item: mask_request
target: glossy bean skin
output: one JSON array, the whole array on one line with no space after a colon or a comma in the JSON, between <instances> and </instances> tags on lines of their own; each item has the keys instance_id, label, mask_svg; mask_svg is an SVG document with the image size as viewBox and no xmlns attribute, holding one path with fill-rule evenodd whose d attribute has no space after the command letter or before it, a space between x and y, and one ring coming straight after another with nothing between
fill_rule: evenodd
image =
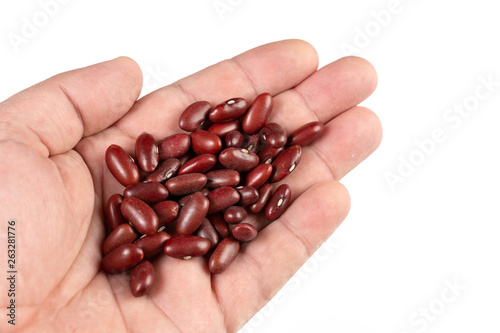
<instances>
[{"instance_id":1,"label":"glossy bean skin","mask_svg":"<svg viewBox=\"0 0 500 333\"><path fill-rule=\"evenodd\" d=\"M236 224L241 222L247 218L248 214L245 209L239 206L232 206L227 208L224 212L223 216L225 221L230 224Z\"/></svg>"},{"instance_id":2,"label":"glossy bean skin","mask_svg":"<svg viewBox=\"0 0 500 333\"><path fill-rule=\"evenodd\" d=\"M105 240L102 247L103 254L106 255L113 250L118 247L124 244L131 244L137 239L138 235L136 231L127 223L125 223L120 225L115 229L111 232Z\"/></svg>"},{"instance_id":3,"label":"glossy bean skin","mask_svg":"<svg viewBox=\"0 0 500 333\"><path fill-rule=\"evenodd\" d=\"M111 173L119 183L125 186L135 183L139 181L139 170L132 157L121 147L117 145L113 144L108 147L105 154L105 160L108 168Z\"/></svg>"},{"instance_id":4,"label":"glossy bean skin","mask_svg":"<svg viewBox=\"0 0 500 333\"><path fill-rule=\"evenodd\" d=\"M159 226L167 225L173 222L177 217L179 213L179 205L176 201L166 200L155 204L152 207L158 217L159 222Z\"/></svg>"},{"instance_id":5,"label":"glossy bean skin","mask_svg":"<svg viewBox=\"0 0 500 333\"><path fill-rule=\"evenodd\" d=\"M211 244L211 248L213 248L217 245L219 241L219 237L218 233L210 221L205 217L202 222L196 233L197 236L205 238L209 240Z\"/></svg>"},{"instance_id":6,"label":"glossy bean skin","mask_svg":"<svg viewBox=\"0 0 500 333\"><path fill-rule=\"evenodd\" d=\"M209 199L199 192L195 192L181 209L178 217L176 227L176 231L178 235L189 235L193 233L198 229L206 215L209 207Z\"/></svg>"},{"instance_id":7,"label":"glossy bean skin","mask_svg":"<svg viewBox=\"0 0 500 333\"><path fill-rule=\"evenodd\" d=\"M240 148L243 145L244 141L244 137L242 133L238 131L232 131L225 136L225 146L228 147Z\"/></svg>"},{"instance_id":8,"label":"glossy bean skin","mask_svg":"<svg viewBox=\"0 0 500 333\"><path fill-rule=\"evenodd\" d=\"M219 243L211 255L209 261L209 271L213 274L217 274L221 273L226 270L236 257L240 249L240 245L238 241L230 237L226 237Z\"/></svg>"},{"instance_id":9,"label":"glossy bean skin","mask_svg":"<svg viewBox=\"0 0 500 333\"><path fill-rule=\"evenodd\" d=\"M245 185L257 189L263 185L268 179L272 173L273 169L272 165L268 164L260 164L247 174L245 181Z\"/></svg>"},{"instance_id":10,"label":"glossy bean skin","mask_svg":"<svg viewBox=\"0 0 500 333\"><path fill-rule=\"evenodd\" d=\"M260 164L271 164L274 160L284 149L284 147L274 148L270 146L266 146L258 153L259 161Z\"/></svg>"},{"instance_id":11,"label":"glossy bean skin","mask_svg":"<svg viewBox=\"0 0 500 333\"><path fill-rule=\"evenodd\" d=\"M159 162L159 153L157 144L155 140L151 134L144 132L136 139L135 146L135 151L137 163L141 169L145 172L149 173L153 172L156 168Z\"/></svg>"},{"instance_id":12,"label":"glossy bean skin","mask_svg":"<svg viewBox=\"0 0 500 333\"><path fill-rule=\"evenodd\" d=\"M272 185L269 183L265 183L264 185L260 187L258 191L259 195L258 200L253 204L249 206L250 213L251 212L256 214L263 210L267 203L269 199L272 192Z\"/></svg>"},{"instance_id":13,"label":"glossy bean skin","mask_svg":"<svg viewBox=\"0 0 500 333\"><path fill-rule=\"evenodd\" d=\"M238 201L238 205L243 206L245 206L253 204L257 201L259 197L259 193L258 190L252 187L246 186L239 186L235 188L238 192L240 195L240 200Z\"/></svg>"},{"instance_id":14,"label":"glossy bean skin","mask_svg":"<svg viewBox=\"0 0 500 333\"><path fill-rule=\"evenodd\" d=\"M253 240L257 235L258 233L257 229L252 225L247 223L241 223L233 227L232 231L231 231L234 238L240 241L244 242Z\"/></svg>"},{"instance_id":15,"label":"glossy bean skin","mask_svg":"<svg viewBox=\"0 0 500 333\"><path fill-rule=\"evenodd\" d=\"M236 186L240 181L240 174L236 170L226 169L216 170L210 171L205 174L207 178L207 182L206 186L210 188L216 188L224 186Z\"/></svg>"},{"instance_id":16,"label":"glossy bean skin","mask_svg":"<svg viewBox=\"0 0 500 333\"><path fill-rule=\"evenodd\" d=\"M266 217L269 221L273 221L280 217L289 205L291 197L291 192L290 187L286 184L281 184L275 191L270 198L265 208L264 212Z\"/></svg>"},{"instance_id":17,"label":"glossy bean skin","mask_svg":"<svg viewBox=\"0 0 500 333\"><path fill-rule=\"evenodd\" d=\"M262 129L262 133L263 137L269 146L276 148L282 147L286 144L287 140L287 136L285 130L277 123L267 123Z\"/></svg>"},{"instance_id":18,"label":"glossy bean skin","mask_svg":"<svg viewBox=\"0 0 500 333\"><path fill-rule=\"evenodd\" d=\"M276 158L272 164L273 168L273 172L269 178L269 182L272 183L277 182L283 179L294 170L301 159L302 148L298 145L294 145L286 149Z\"/></svg>"},{"instance_id":19,"label":"glossy bean skin","mask_svg":"<svg viewBox=\"0 0 500 333\"><path fill-rule=\"evenodd\" d=\"M209 205L208 214L212 214L223 210L235 204L240 200L240 196L238 192L233 188L228 186L225 186L214 189L207 195L209 201Z\"/></svg>"},{"instance_id":20,"label":"glossy bean skin","mask_svg":"<svg viewBox=\"0 0 500 333\"><path fill-rule=\"evenodd\" d=\"M259 153L262 148L263 144L261 142L261 137L259 134L255 134L250 136L243 146L243 148L247 150L250 153Z\"/></svg>"},{"instance_id":21,"label":"glossy bean skin","mask_svg":"<svg viewBox=\"0 0 500 333\"><path fill-rule=\"evenodd\" d=\"M216 135L221 138L223 138L229 133L233 131L238 131L240 126L240 125L239 121L235 120L236 121L231 121L223 123L215 123L210 126L207 130L207 131Z\"/></svg>"},{"instance_id":22,"label":"glossy bean skin","mask_svg":"<svg viewBox=\"0 0 500 333\"><path fill-rule=\"evenodd\" d=\"M194 256L202 256L208 252L211 246L211 244L209 240L205 238L193 235L184 235L182 236L176 236L169 239L166 243L164 249L165 254L175 258L184 259L188 259Z\"/></svg>"},{"instance_id":23,"label":"glossy bean skin","mask_svg":"<svg viewBox=\"0 0 500 333\"><path fill-rule=\"evenodd\" d=\"M162 183L176 174L181 165L179 159L174 158L170 158L161 162L160 164L154 172L146 176L145 181L151 181L158 182Z\"/></svg>"},{"instance_id":24,"label":"glossy bean skin","mask_svg":"<svg viewBox=\"0 0 500 333\"><path fill-rule=\"evenodd\" d=\"M116 193L111 196L108 200L106 206L106 216L110 232L114 230L120 225L127 222L126 221L121 212L120 208L123 198L120 194Z\"/></svg>"},{"instance_id":25,"label":"glossy bean skin","mask_svg":"<svg viewBox=\"0 0 500 333\"><path fill-rule=\"evenodd\" d=\"M159 222L158 217L153 209L143 201L137 198L133 197L129 197L123 199L121 206L121 211L126 220L128 220L139 233L149 235L155 233L159 226Z\"/></svg>"},{"instance_id":26,"label":"glossy bean skin","mask_svg":"<svg viewBox=\"0 0 500 333\"><path fill-rule=\"evenodd\" d=\"M209 115L209 119L215 123L222 123L238 119L238 118L244 114L248 107L248 103L245 99L241 98L233 98L222 103L216 106L210 111Z\"/></svg>"},{"instance_id":27,"label":"glossy bean skin","mask_svg":"<svg viewBox=\"0 0 500 333\"><path fill-rule=\"evenodd\" d=\"M101 267L104 272L113 274L123 272L128 270L132 268L138 264L142 260L144 256L143 250L134 244L125 244L116 248L103 257L101 264Z\"/></svg>"},{"instance_id":28,"label":"glossy bean skin","mask_svg":"<svg viewBox=\"0 0 500 333\"><path fill-rule=\"evenodd\" d=\"M165 160L171 158L177 158L182 156L187 153L190 147L191 143L191 138L188 134L182 133L171 135L165 138L158 142L159 156L160 160Z\"/></svg>"},{"instance_id":29,"label":"glossy bean skin","mask_svg":"<svg viewBox=\"0 0 500 333\"><path fill-rule=\"evenodd\" d=\"M124 190L123 195L125 197L135 197L149 204L154 204L164 200L168 197L169 193L165 186L157 182L139 182L127 186Z\"/></svg>"},{"instance_id":30,"label":"glossy bean skin","mask_svg":"<svg viewBox=\"0 0 500 333\"><path fill-rule=\"evenodd\" d=\"M180 196L186 195L200 190L204 187L207 182L207 176L203 174L199 173L189 173L172 178L165 183L165 185L170 193L173 195Z\"/></svg>"},{"instance_id":31,"label":"glossy bean skin","mask_svg":"<svg viewBox=\"0 0 500 333\"><path fill-rule=\"evenodd\" d=\"M242 172L250 171L258 165L259 161L258 156L254 153L249 153L247 150L238 148L225 148L219 155L219 160L222 165L227 168Z\"/></svg>"},{"instance_id":32,"label":"glossy bean skin","mask_svg":"<svg viewBox=\"0 0 500 333\"><path fill-rule=\"evenodd\" d=\"M298 128L289 135L288 138L287 145L291 146L296 145L303 147L308 145L312 143L320 137L324 131L324 125L318 121L314 121L316 122L311 122L304 125Z\"/></svg>"},{"instance_id":33,"label":"glossy bean skin","mask_svg":"<svg viewBox=\"0 0 500 333\"><path fill-rule=\"evenodd\" d=\"M242 127L245 133L250 135L259 132L266 123L273 109L274 103L272 96L268 93L264 93L257 96L252 103L248 109L243 119L242 123Z\"/></svg>"},{"instance_id":34,"label":"glossy bean skin","mask_svg":"<svg viewBox=\"0 0 500 333\"><path fill-rule=\"evenodd\" d=\"M152 259L158 255L163 252L166 241L172 237L169 234L163 231L157 232L151 235L147 235L136 240L134 243L142 249L144 254L144 260L148 260Z\"/></svg>"},{"instance_id":35,"label":"glossy bean skin","mask_svg":"<svg viewBox=\"0 0 500 333\"><path fill-rule=\"evenodd\" d=\"M191 133L192 148L195 153L199 155L206 154L217 154L221 150L222 146L222 142L220 138L216 135L207 131L203 130L197 130Z\"/></svg>"},{"instance_id":36,"label":"glossy bean skin","mask_svg":"<svg viewBox=\"0 0 500 333\"><path fill-rule=\"evenodd\" d=\"M145 260L132 269L130 276L130 286L131 292L133 296L138 297L142 296L148 293L151 288L152 288L154 280L154 268L151 262Z\"/></svg>"},{"instance_id":37,"label":"glossy bean skin","mask_svg":"<svg viewBox=\"0 0 500 333\"><path fill-rule=\"evenodd\" d=\"M186 108L181 114L179 118L179 127L185 131L192 132L196 130L208 119L208 115L212 108L212 106L209 102L205 101L197 101Z\"/></svg>"},{"instance_id":38,"label":"glossy bean skin","mask_svg":"<svg viewBox=\"0 0 500 333\"><path fill-rule=\"evenodd\" d=\"M224 219L222 213L218 212L218 213L207 215L207 218L212 224L220 237L221 238L225 238L229 236L230 232L228 224Z\"/></svg>"},{"instance_id":39,"label":"glossy bean skin","mask_svg":"<svg viewBox=\"0 0 500 333\"><path fill-rule=\"evenodd\" d=\"M189 160L180 167L178 171L178 175L181 175L191 173L203 173L207 172L213 168L217 162L217 157L212 154L204 154L195 157Z\"/></svg>"}]
</instances>

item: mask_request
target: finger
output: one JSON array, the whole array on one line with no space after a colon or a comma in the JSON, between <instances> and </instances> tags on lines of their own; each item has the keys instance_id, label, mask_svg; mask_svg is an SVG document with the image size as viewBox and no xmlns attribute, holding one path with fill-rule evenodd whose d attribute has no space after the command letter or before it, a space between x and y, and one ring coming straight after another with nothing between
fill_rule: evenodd
<instances>
[{"instance_id":1,"label":"finger","mask_svg":"<svg viewBox=\"0 0 500 333\"><path fill-rule=\"evenodd\" d=\"M53 155L65 152L74 147L83 136L87 136L100 131L114 123L128 111L141 92L142 80L142 75L137 64L129 58L122 57L113 60L56 75L17 94L0 104L0 140L9 139L24 143L34 148L44 156Z\"/></svg>"}]
</instances>

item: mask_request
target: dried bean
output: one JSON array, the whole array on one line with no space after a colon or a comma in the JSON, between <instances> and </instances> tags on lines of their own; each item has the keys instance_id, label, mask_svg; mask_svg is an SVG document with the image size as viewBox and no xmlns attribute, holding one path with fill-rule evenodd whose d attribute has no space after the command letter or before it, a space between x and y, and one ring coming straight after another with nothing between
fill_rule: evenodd
<instances>
[{"instance_id":1,"label":"dried bean","mask_svg":"<svg viewBox=\"0 0 500 333\"><path fill-rule=\"evenodd\" d=\"M247 223L242 223L235 225L231 231L234 238L240 241L246 242L252 240L257 236L258 232L256 228L252 225Z\"/></svg>"},{"instance_id":2,"label":"dried bean","mask_svg":"<svg viewBox=\"0 0 500 333\"><path fill-rule=\"evenodd\" d=\"M238 131L232 131L225 136L225 143L226 147L230 147L239 148L243 145L244 141L244 137L242 133Z\"/></svg>"},{"instance_id":3,"label":"dried bean","mask_svg":"<svg viewBox=\"0 0 500 333\"><path fill-rule=\"evenodd\" d=\"M138 264L142 260L144 256L143 250L134 244L125 244L116 248L110 252L102 258L101 266L104 272L113 274L123 272L128 270L132 268Z\"/></svg>"},{"instance_id":4,"label":"dried bean","mask_svg":"<svg viewBox=\"0 0 500 333\"><path fill-rule=\"evenodd\" d=\"M154 204L152 207L158 217L160 227L161 226L167 225L171 223L177 218L179 211L179 205L176 201L167 200Z\"/></svg>"},{"instance_id":5,"label":"dried bean","mask_svg":"<svg viewBox=\"0 0 500 333\"><path fill-rule=\"evenodd\" d=\"M231 206L226 209L223 215L225 221L230 224L236 224L241 222L246 219L248 215L245 209L241 207L237 206Z\"/></svg>"},{"instance_id":6,"label":"dried bean","mask_svg":"<svg viewBox=\"0 0 500 333\"><path fill-rule=\"evenodd\" d=\"M284 146L287 142L287 138L285 130L277 123L267 123L262 129L262 133L263 137L269 146L276 148Z\"/></svg>"},{"instance_id":7,"label":"dried bean","mask_svg":"<svg viewBox=\"0 0 500 333\"><path fill-rule=\"evenodd\" d=\"M218 213L207 215L207 219L211 222L217 232L221 238L224 238L230 235L229 227L227 223L224 219L222 213L218 212Z\"/></svg>"},{"instance_id":8,"label":"dried bean","mask_svg":"<svg viewBox=\"0 0 500 333\"><path fill-rule=\"evenodd\" d=\"M261 130L266 123L273 108L274 102L272 96L268 93L264 93L257 96L252 103L248 109L242 122L242 127L245 133L250 134L248 135L254 134Z\"/></svg>"},{"instance_id":9,"label":"dried bean","mask_svg":"<svg viewBox=\"0 0 500 333\"><path fill-rule=\"evenodd\" d=\"M277 182L283 179L294 170L295 170L296 166L300 161L301 157L301 146L295 145L286 149L276 158L272 164L273 168L273 171L268 181L271 183Z\"/></svg>"},{"instance_id":10,"label":"dried bean","mask_svg":"<svg viewBox=\"0 0 500 333\"><path fill-rule=\"evenodd\" d=\"M125 186L135 183L139 181L139 172L138 168L133 159L123 148L117 145L113 144L108 147L105 154L105 158L107 166L110 171L118 182Z\"/></svg>"},{"instance_id":11,"label":"dried bean","mask_svg":"<svg viewBox=\"0 0 500 333\"><path fill-rule=\"evenodd\" d=\"M238 253L240 248L240 245L238 241L230 237L226 237L219 243L211 255L209 261L209 270L212 274L216 274L221 273L226 270L233 261Z\"/></svg>"},{"instance_id":12,"label":"dried bean","mask_svg":"<svg viewBox=\"0 0 500 333\"><path fill-rule=\"evenodd\" d=\"M167 181L165 184L168 190L172 195L181 196L195 192L200 190L204 187L207 182L207 178L204 174L198 173L191 173L183 175L177 176Z\"/></svg>"},{"instance_id":13,"label":"dried bean","mask_svg":"<svg viewBox=\"0 0 500 333\"><path fill-rule=\"evenodd\" d=\"M154 268L152 264L148 261L143 261L132 270L130 276L130 288L133 296L138 297L142 296L148 293L151 288L152 288L154 280Z\"/></svg>"},{"instance_id":14,"label":"dried bean","mask_svg":"<svg viewBox=\"0 0 500 333\"><path fill-rule=\"evenodd\" d=\"M135 197L149 204L154 204L164 200L168 197L169 193L165 186L157 182L139 182L127 186L124 190L123 195L125 198L130 197Z\"/></svg>"},{"instance_id":15,"label":"dried bean","mask_svg":"<svg viewBox=\"0 0 500 333\"><path fill-rule=\"evenodd\" d=\"M191 137L187 134L183 133L179 133L167 137L163 139L158 143L159 154L160 160L165 160L171 158L177 158L182 156L187 153L190 147L191 143Z\"/></svg>"},{"instance_id":16,"label":"dried bean","mask_svg":"<svg viewBox=\"0 0 500 333\"><path fill-rule=\"evenodd\" d=\"M264 208L268 201L270 197L272 190L272 185L268 183L265 183L264 185L260 187L258 191L259 195L258 200L253 204L249 206L249 208L250 212L255 213L255 214L260 212Z\"/></svg>"},{"instance_id":17,"label":"dried bean","mask_svg":"<svg viewBox=\"0 0 500 333\"><path fill-rule=\"evenodd\" d=\"M238 201L238 205L243 206L245 206L253 204L258 200L259 196L258 190L252 187L246 186L237 186L236 189L240 195L240 200Z\"/></svg>"},{"instance_id":18,"label":"dried bean","mask_svg":"<svg viewBox=\"0 0 500 333\"><path fill-rule=\"evenodd\" d=\"M257 155L253 153L249 153L246 149L234 148L225 148L219 155L219 161L224 167L242 172L250 171L259 164L259 159Z\"/></svg>"},{"instance_id":19,"label":"dried bean","mask_svg":"<svg viewBox=\"0 0 500 333\"><path fill-rule=\"evenodd\" d=\"M144 260L148 260L152 259L158 255L163 252L164 247L167 240L172 237L167 233L162 231L161 232L157 232L151 235L147 235L133 242L142 249L144 253Z\"/></svg>"},{"instance_id":20,"label":"dried bean","mask_svg":"<svg viewBox=\"0 0 500 333\"><path fill-rule=\"evenodd\" d=\"M219 240L219 236L216 230L210 221L206 218L204 218L199 228L198 229L196 234L197 236L205 238L209 240L211 244L211 248L213 248L218 244Z\"/></svg>"},{"instance_id":21,"label":"dried bean","mask_svg":"<svg viewBox=\"0 0 500 333\"><path fill-rule=\"evenodd\" d=\"M115 229L111 232L105 240L102 247L103 254L106 255L114 249L124 244L128 244L132 243L137 239L138 235L136 231L127 223L120 225Z\"/></svg>"},{"instance_id":22,"label":"dried bean","mask_svg":"<svg viewBox=\"0 0 500 333\"><path fill-rule=\"evenodd\" d=\"M134 197L129 197L123 199L121 206L121 211L123 215L133 226L140 233L149 235L155 233L159 226L159 222L158 217L153 209L143 201Z\"/></svg>"},{"instance_id":23,"label":"dried bean","mask_svg":"<svg viewBox=\"0 0 500 333\"><path fill-rule=\"evenodd\" d=\"M246 178L245 185L257 189L261 186L267 181L271 174L273 170L273 169L272 165L268 164L261 164L256 167L251 171L247 174Z\"/></svg>"},{"instance_id":24,"label":"dried bean","mask_svg":"<svg viewBox=\"0 0 500 333\"><path fill-rule=\"evenodd\" d=\"M216 170L210 171L205 174L207 178L207 182L206 186L210 188L216 188L224 186L236 186L240 181L240 174L236 170L226 169Z\"/></svg>"},{"instance_id":25,"label":"dried bean","mask_svg":"<svg viewBox=\"0 0 500 333\"><path fill-rule=\"evenodd\" d=\"M145 172L149 173L153 172L156 168L159 162L159 152L157 144L151 134L144 132L136 139L135 146L135 151L137 162L140 168Z\"/></svg>"},{"instance_id":26,"label":"dried bean","mask_svg":"<svg viewBox=\"0 0 500 333\"><path fill-rule=\"evenodd\" d=\"M206 101L198 101L188 106L182 113L179 118L179 127L184 130L189 132L193 132L201 126L204 121L208 119L208 115L212 108L211 104Z\"/></svg>"},{"instance_id":27,"label":"dried bean","mask_svg":"<svg viewBox=\"0 0 500 333\"><path fill-rule=\"evenodd\" d=\"M165 254L175 258L184 259L189 259L194 256L202 256L208 252L211 246L211 244L209 240L205 238L197 236L191 235L184 235L180 236L176 236L169 239L166 243L164 249Z\"/></svg>"},{"instance_id":28,"label":"dried bean","mask_svg":"<svg viewBox=\"0 0 500 333\"><path fill-rule=\"evenodd\" d=\"M209 204L208 214L212 214L223 210L235 204L240 200L240 196L238 192L234 188L225 186L214 189L207 196L210 206Z\"/></svg>"},{"instance_id":29,"label":"dried bean","mask_svg":"<svg viewBox=\"0 0 500 333\"><path fill-rule=\"evenodd\" d=\"M178 235L188 235L194 233L198 228L201 224L207 213L209 206L209 199L199 192L195 192L181 209L177 220L176 231Z\"/></svg>"},{"instance_id":30,"label":"dried bean","mask_svg":"<svg viewBox=\"0 0 500 333\"><path fill-rule=\"evenodd\" d=\"M288 137L287 145L291 146L298 145L302 147L310 144L320 137L324 130L324 125L318 121L314 121L316 122L311 122L304 125L300 127L290 134Z\"/></svg>"},{"instance_id":31,"label":"dried bean","mask_svg":"<svg viewBox=\"0 0 500 333\"><path fill-rule=\"evenodd\" d=\"M217 157L212 154L202 154L191 159L182 165L182 166L178 171L178 175L181 175L191 173L204 173L210 170L214 167L217 162Z\"/></svg>"},{"instance_id":32,"label":"dried bean","mask_svg":"<svg viewBox=\"0 0 500 333\"><path fill-rule=\"evenodd\" d=\"M245 99L241 98L233 98L222 103L216 106L212 110L209 114L209 118L215 123L222 123L233 120L237 119L244 114L248 107L248 103Z\"/></svg>"},{"instance_id":33,"label":"dried bean","mask_svg":"<svg viewBox=\"0 0 500 333\"><path fill-rule=\"evenodd\" d=\"M123 198L120 194L113 194L108 200L106 207L106 216L109 228L111 232L117 228L120 224L127 223L121 212L120 208Z\"/></svg>"},{"instance_id":34,"label":"dried bean","mask_svg":"<svg viewBox=\"0 0 500 333\"><path fill-rule=\"evenodd\" d=\"M284 149L284 147L274 148L270 146L266 146L260 151L258 155L260 164L271 164L274 160Z\"/></svg>"},{"instance_id":35,"label":"dried bean","mask_svg":"<svg viewBox=\"0 0 500 333\"><path fill-rule=\"evenodd\" d=\"M220 138L216 135L207 131L203 130L197 130L191 133L192 148L195 153L199 155L206 154L217 154L221 150L222 146L222 142Z\"/></svg>"},{"instance_id":36,"label":"dried bean","mask_svg":"<svg viewBox=\"0 0 500 333\"><path fill-rule=\"evenodd\" d=\"M281 184L275 191L270 198L265 208L265 216L269 221L273 221L280 217L287 208L291 198L291 192L290 187L286 184Z\"/></svg>"},{"instance_id":37,"label":"dried bean","mask_svg":"<svg viewBox=\"0 0 500 333\"><path fill-rule=\"evenodd\" d=\"M147 176L145 180L148 181L163 182L170 178L176 174L181 165L179 159L174 158L170 158L161 162L157 169L152 173Z\"/></svg>"},{"instance_id":38,"label":"dried bean","mask_svg":"<svg viewBox=\"0 0 500 333\"><path fill-rule=\"evenodd\" d=\"M233 131L238 131L240 125L239 121L234 120L236 121L231 121L223 123L216 123L211 125L207 130L207 131L216 135L221 138L225 137L227 134Z\"/></svg>"}]
</instances>

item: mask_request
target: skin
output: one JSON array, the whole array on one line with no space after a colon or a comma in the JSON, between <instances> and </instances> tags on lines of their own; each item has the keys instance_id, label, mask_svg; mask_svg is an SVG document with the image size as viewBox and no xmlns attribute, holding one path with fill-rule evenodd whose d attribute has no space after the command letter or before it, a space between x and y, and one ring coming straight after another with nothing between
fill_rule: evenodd
<instances>
[{"instance_id":1,"label":"skin","mask_svg":"<svg viewBox=\"0 0 500 333\"><path fill-rule=\"evenodd\" d=\"M8 325L5 317L0 323L0 331L9 332L21 329L25 332L201 332L236 332L267 302L334 231L345 218L350 208L349 194L339 180L372 153L380 143L382 132L379 120L373 112L358 105L375 90L377 79L374 69L367 61L356 57L342 58L318 70L318 56L311 44L298 40L287 40L261 46L207 68L137 100L142 86L142 75L135 61L125 57L56 75L13 96L0 104L0 221L3 225L0 231L1 261L7 263L7 221L15 219L17 240L16 326ZM163 256L153 262L156 270L155 285L147 296L136 298L129 293L128 274L108 275L100 270L101 248L105 235L103 206L113 193L121 193L123 189L107 170L104 160L105 149L115 142L133 154L134 139L145 130L158 140L179 130L177 123L179 114L193 101L206 100L214 105L235 96L251 101L261 92L270 92L276 100L270 121L280 123L288 133L306 122L319 120L327 126L320 140L304 149L300 166L285 180L292 188L292 205L279 219L266 226L263 220L254 219L250 222L262 229L256 239L244 245L238 257L223 274L210 276L205 259L180 260ZM9 290L8 280L1 278L0 291ZM8 304L7 292L0 292L0 304Z\"/></svg>"}]
</instances>

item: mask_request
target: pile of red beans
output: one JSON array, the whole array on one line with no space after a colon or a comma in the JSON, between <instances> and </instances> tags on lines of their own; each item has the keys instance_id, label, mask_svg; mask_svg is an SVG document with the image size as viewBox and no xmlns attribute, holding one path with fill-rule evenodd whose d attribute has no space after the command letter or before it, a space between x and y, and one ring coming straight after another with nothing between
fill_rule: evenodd
<instances>
[{"instance_id":1,"label":"pile of red beans","mask_svg":"<svg viewBox=\"0 0 500 333\"><path fill-rule=\"evenodd\" d=\"M130 271L130 285L133 296L142 296L151 289L154 279L154 270L151 260L162 254L181 259L189 259L195 256L207 256L209 271L213 274L222 273L238 255L241 243L250 241L257 236L258 230L250 223L246 223L249 214L263 214L270 221L277 219L290 204L291 192L288 184L282 184L273 189L273 183L279 182L295 169L301 158L301 147L311 143L320 136L324 128L320 122L308 123L288 135L278 123L267 123L274 104L272 96L264 92L249 105L244 98L233 98L214 107L206 101L195 102L185 109L179 119L179 127L186 132L171 135L157 142L149 133L142 133L135 141L135 161L122 147L113 144L107 149L105 157L108 168L117 181L125 187L122 194L114 194L108 200L105 212L110 233L103 243L102 270L110 274Z\"/></svg>"}]
</instances>

